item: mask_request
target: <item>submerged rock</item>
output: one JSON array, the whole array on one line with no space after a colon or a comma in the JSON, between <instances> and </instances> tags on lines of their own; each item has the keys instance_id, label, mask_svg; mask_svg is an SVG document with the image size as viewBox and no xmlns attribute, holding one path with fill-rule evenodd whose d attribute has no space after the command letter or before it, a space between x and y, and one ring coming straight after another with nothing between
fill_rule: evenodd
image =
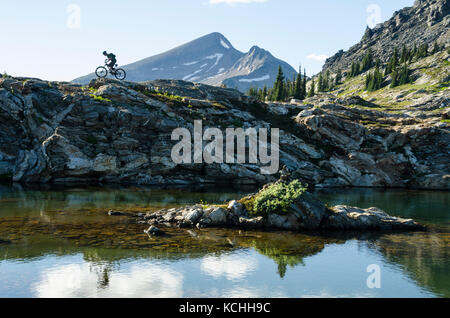
<instances>
[{"instance_id":1,"label":"submerged rock","mask_svg":"<svg viewBox=\"0 0 450 318\"><path fill-rule=\"evenodd\" d=\"M0 237L0 245L5 245L13 243L9 240L3 239L2 239Z\"/></svg>"},{"instance_id":2,"label":"submerged rock","mask_svg":"<svg viewBox=\"0 0 450 318\"><path fill-rule=\"evenodd\" d=\"M161 236L165 235L165 232L161 230L155 226L151 226L146 230L144 230L145 233L150 235L157 236Z\"/></svg>"},{"instance_id":3,"label":"submerged rock","mask_svg":"<svg viewBox=\"0 0 450 318\"><path fill-rule=\"evenodd\" d=\"M108 213L109 216L125 216L129 214L122 212L118 211L114 211L110 210Z\"/></svg>"}]
</instances>

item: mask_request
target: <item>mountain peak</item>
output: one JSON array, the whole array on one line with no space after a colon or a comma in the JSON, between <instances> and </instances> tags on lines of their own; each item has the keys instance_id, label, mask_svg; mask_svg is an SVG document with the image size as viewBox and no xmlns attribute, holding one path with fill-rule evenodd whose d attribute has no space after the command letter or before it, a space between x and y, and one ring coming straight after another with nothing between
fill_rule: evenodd
<instances>
[{"instance_id":1,"label":"mountain peak","mask_svg":"<svg viewBox=\"0 0 450 318\"><path fill-rule=\"evenodd\" d=\"M235 88L245 92L250 86L261 88L265 85L269 86L273 85L280 64L287 75L291 76L296 73L294 69L286 63L274 57L267 51L257 46L253 46L247 54L236 50L225 36L217 31L193 40L166 52L123 66L127 74L127 79L135 82L162 79L170 79L209 84L218 86L224 84L231 88ZM78 78L73 82L84 84L95 78L95 74L90 74L84 77Z\"/></svg>"},{"instance_id":2,"label":"mountain peak","mask_svg":"<svg viewBox=\"0 0 450 318\"><path fill-rule=\"evenodd\" d=\"M208 34L197 39L192 42L208 42L221 45L224 49L229 49L233 48L233 47L230 41L222 34L218 32L215 32Z\"/></svg>"},{"instance_id":3,"label":"mountain peak","mask_svg":"<svg viewBox=\"0 0 450 318\"><path fill-rule=\"evenodd\" d=\"M254 47L253 45L249 51L250 53L255 52L259 52L264 51L263 49L255 45Z\"/></svg>"},{"instance_id":4,"label":"mountain peak","mask_svg":"<svg viewBox=\"0 0 450 318\"><path fill-rule=\"evenodd\" d=\"M265 55L272 56L272 54L268 51L258 46L254 46L249 50L248 55Z\"/></svg>"},{"instance_id":5,"label":"mountain peak","mask_svg":"<svg viewBox=\"0 0 450 318\"><path fill-rule=\"evenodd\" d=\"M211 33L206 35L203 37L214 38L225 38L225 36L219 32L213 32Z\"/></svg>"}]
</instances>

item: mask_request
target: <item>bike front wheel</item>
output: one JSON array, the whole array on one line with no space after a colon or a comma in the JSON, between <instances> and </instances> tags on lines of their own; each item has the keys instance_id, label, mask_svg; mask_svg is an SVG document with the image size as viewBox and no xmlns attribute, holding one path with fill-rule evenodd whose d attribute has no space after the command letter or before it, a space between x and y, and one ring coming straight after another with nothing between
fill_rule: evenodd
<instances>
[{"instance_id":1,"label":"bike front wheel","mask_svg":"<svg viewBox=\"0 0 450 318\"><path fill-rule=\"evenodd\" d=\"M125 70L124 70L120 68L116 70L115 75L116 79L120 80L124 80L126 78L126 74Z\"/></svg>"},{"instance_id":2,"label":"bike front wheel","mask_svg":"<svg viewBox=\"0 0 450 318\"><path fill-rule=\"evenodd\" d=\"M101 78L105 78L108 74L108 72L106 68L102 66L101 66L97 68L95 74L96 72L97 77Z\"/></svg>"}]
</instances>

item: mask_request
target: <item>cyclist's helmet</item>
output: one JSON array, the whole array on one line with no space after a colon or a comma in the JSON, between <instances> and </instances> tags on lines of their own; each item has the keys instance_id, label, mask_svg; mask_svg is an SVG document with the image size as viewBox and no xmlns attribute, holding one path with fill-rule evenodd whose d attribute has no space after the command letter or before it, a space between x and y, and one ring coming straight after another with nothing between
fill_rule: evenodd
<instances>
[{"instance_id":1,"label":"cyclist's helmet","mask_svg":"<svg viewBox=\"0 0 450 318\"><path fill-rule=\"evenodd\" d=\"M104 55L106 56L107 55L107 51L104 51L103 54Z\"/></svg>"}]
</instances>

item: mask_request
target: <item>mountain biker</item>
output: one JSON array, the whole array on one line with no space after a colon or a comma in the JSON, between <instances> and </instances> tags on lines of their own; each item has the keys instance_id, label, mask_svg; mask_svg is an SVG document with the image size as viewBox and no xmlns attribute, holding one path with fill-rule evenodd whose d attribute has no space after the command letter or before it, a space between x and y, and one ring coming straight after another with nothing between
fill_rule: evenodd
<instances>
[{"instance_id":1,"label":"mountain biker","mask_svg":"<svg viewBox=\"0 0 450 318\"><path fill-rule=\"evenodd\" d=\"M103 54L105 56L109 59L110 62L106 65L111 69L109 70L114 70L115 65L117 62L116 56L112 53L107 53L107 51L104 51Z\"/></svg>"}]
</instances>

